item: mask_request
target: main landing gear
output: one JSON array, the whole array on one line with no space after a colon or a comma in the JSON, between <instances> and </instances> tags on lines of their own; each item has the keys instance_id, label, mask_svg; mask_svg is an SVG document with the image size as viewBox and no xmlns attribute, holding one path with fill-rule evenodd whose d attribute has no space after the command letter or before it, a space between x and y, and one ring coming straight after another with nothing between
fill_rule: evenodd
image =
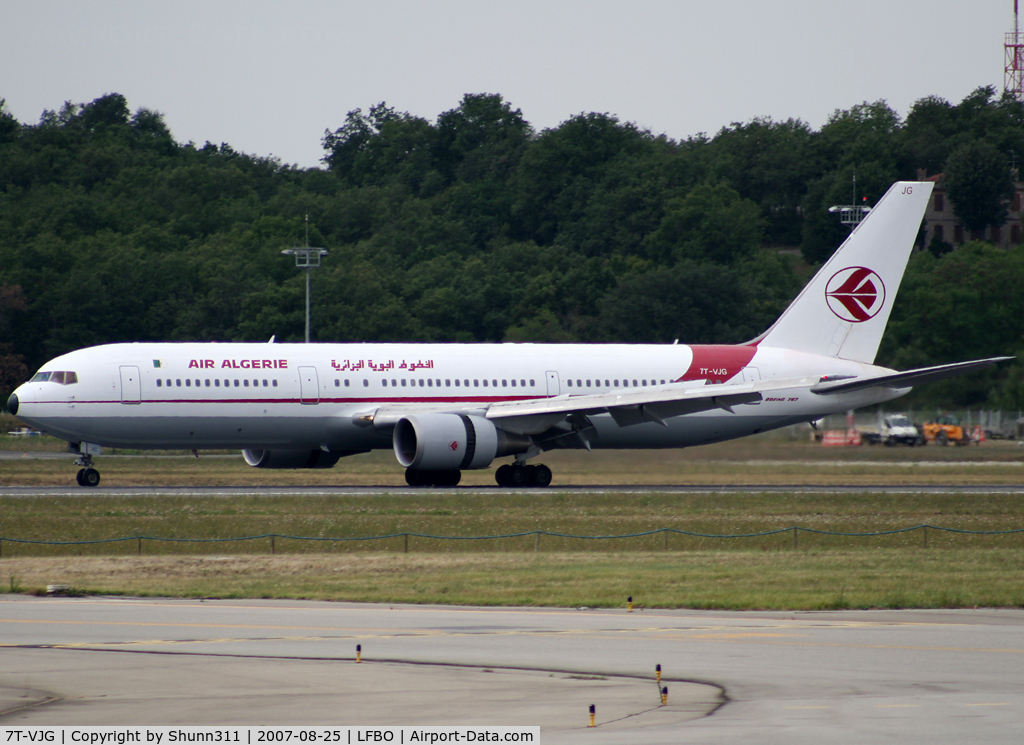
<instances>
[{"instance_id":1,"label":"main landing gear","mask_svg":"<svg viewBox=\"0 0 1024 745\"><path fill-rule=\"evenodd\" d=\"M495 473L495 479L499 487L524 488L549 486L552 480L552 472L546 465L506 464L499 467ZM405 473L407 485L415 487L453 487L459 484L461 479L461 470L420 470L408 468Z\"/></svg>"},{"instance_id":2,"label":"main landing gear","mask_svg":"<svg viewBox=\"0 0 1024 745\"><path fill-rule=\"evenodd\" d=\"M544 464L530 465L516 463L502 465L495 471L495 480L500 487L548 487L552 480L552 471Z\"/></svg>"},{"instance_id":3,"label":"main landing gear","mask_svg":"<svg viewBox=\"0 0 1024 745\"><path fill-rule=\"evenodd\" d=\"M456 469L452 470L435 470L431 471L423 470L410 469L406 469L405 476L407 484L414 487L428 486L433 487L454 487L461 481L461 471Z\"/></svg>"}]
</instances>

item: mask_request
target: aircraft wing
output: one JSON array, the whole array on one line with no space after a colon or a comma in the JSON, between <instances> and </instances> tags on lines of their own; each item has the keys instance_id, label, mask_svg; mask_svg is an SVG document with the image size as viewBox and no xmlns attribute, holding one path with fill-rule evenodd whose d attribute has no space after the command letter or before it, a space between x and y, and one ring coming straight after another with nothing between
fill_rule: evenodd
<instances>
[{"instance_id":1,"label":"aircraft wing","mask_svg":"<svg viewBox=\"0 0 1024 745\"><path fill-rule=\"evenodd\" d=\"M1015 357L997 357L985 359L955 363L911 370L886 375L864 378L823 380L810 388L811 392L821 395L849 392L874 387L906 388L963 374L993 367L996 363L1013 359Z\"/></svg>"},{"instance_id":2,"label":"aircraft wing","mask_svg":"<svg viewBox=\"0 0 1024 745\"><path fill-rule=\"evenodd\" d=\"M764 392L812 385L816 381L815 377L721 385L665 386L636 391L626 390L604 393L562 396L491 404L484 415L506 430L516 432L536 432L572 415L610 414L621 427L646 422L654 422L664 425L667 418L714 409L721 409L731 412L733 406L762 401Z\"/></svg>"}]
</instances>

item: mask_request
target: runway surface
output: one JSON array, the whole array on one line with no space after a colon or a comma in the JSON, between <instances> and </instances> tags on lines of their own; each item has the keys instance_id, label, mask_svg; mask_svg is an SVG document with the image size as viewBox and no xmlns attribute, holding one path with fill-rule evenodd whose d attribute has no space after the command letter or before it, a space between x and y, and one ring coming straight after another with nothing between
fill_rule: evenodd
<instances>
[{"instance_id":1,"label":"runway surface","mask_svg":"<svg viewBox=\"0 0 1024 745\"><path fill-rule=\"evenodd\" d=\"M543 490L490 487L453 487L449 488L374 486L191 487L106 487L50 486L46 487L22 486L0 486L0 497L31 497L50 496L73 497L163 497L172 496L211 497L266 496L418 496L434 494L484 495L497 493L508 494L567 493L590 494L669 494L758 493L857 494L870 493L893 494L956 494L973 495L996 494L1024 494L1024 485L898 485L762 485L643 485L553 486Z\"/></svg>"},{"instance_id":2,"label":"runway surface","mask_svg":"<svg viewBox=\"0 0 1024 745\"><path fill-rule=\"evenodd\" d=\"M1019 743L1024 735L1024 612L1016 610L880 611L814 613L511 609L370 605L291 601L215 601L33 598L7 595L0 601L0 701L2 725L59 724L480 724L540 725L543 743L811 743L962 742ZM668 707L657 706L654 665L661 663L669 693ZM587 705L596 704L598 728L587 729ZM362 644L364 663L354 664L355 644Z\"/></svg>"}]
</instances>

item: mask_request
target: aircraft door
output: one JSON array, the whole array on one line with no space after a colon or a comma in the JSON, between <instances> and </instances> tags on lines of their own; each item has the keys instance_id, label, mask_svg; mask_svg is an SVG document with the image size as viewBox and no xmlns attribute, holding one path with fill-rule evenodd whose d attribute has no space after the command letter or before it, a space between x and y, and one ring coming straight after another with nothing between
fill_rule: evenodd
<instances>
[{"instance_id":1,"label":"aircraft door","mask_svg":"<svg viewBox=\"0 0 1024 745\"><path fill-rule=\"evenodd\" d=\"M547 396L552 397L560 395L560 382L558 373L555 371L546 371L547 389Z\"/></svg>"},{"instance_id":2,"label":"aircraft door","mask_svg":"<svg viewBox=\"0 0 1024 745\"><path fill-rule=\"evenodd\" d=\"M318 404L319 400L319 386L316 368L311 366L301 366L298 368L300 380L300 402L303 404Z\"/></svg>"},{"instance_id":3,"label":"aircraft door","mask_svg":"<svg viewBox=\"0 0 1024 745\"><path fill-rule=\"evenodd\" d=\"M746 383L756 382L760 381L760 374L758 368L754 367L745 367L742 371L742 381ZM752 402L752 405L759 405L761 401Z\"/></svg>"},{"instance_id":4,"label":"aircraft door","mask_svg":"<svg viewBox=\"0 0 1024 745\"><path fill-rule=\"evenodd\" d=\"M120 366L121 394L121 402L125 404L137 404L141 403L141 384L139 368L135 366Z\"/></svg>"}]
</instances>

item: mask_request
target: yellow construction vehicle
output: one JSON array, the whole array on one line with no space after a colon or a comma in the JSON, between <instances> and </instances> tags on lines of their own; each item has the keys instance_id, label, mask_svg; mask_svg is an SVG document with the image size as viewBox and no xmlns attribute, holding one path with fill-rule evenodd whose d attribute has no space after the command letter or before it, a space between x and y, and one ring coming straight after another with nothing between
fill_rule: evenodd
<instances>
[{"instance_id":1,"label":"yellow construction vehicle","mask_svg":"<svg viewBox=\"0 0 1024 745\"><path fill-rule=\"evenodd\" d=\"M943 414L935 418L935 422L927 422L921 425L921 432L927 442L933 442L938 445L943 446L953 443L957 445L969 445L972 440L967 431L962 427L958 418L948 414Z\"/></svg>"}]
</instances>

